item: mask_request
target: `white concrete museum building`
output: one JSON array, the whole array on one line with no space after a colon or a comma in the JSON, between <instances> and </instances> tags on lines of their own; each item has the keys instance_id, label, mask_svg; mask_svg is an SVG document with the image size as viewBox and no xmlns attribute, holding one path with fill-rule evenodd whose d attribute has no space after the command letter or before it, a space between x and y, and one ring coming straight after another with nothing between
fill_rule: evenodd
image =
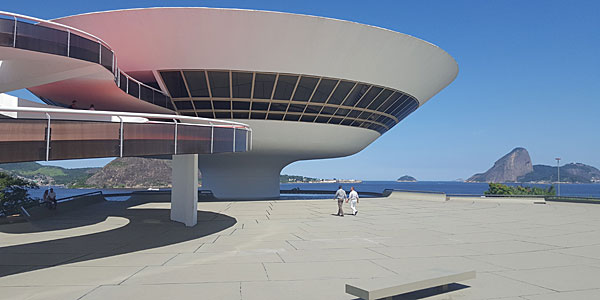
<instances>
[{"instance_id":1,"label":"white concrete museum building","mask_svg":"<svg viewBox=\"0 0 600 300\"><path fill-rule=\"evenodd\" d=\"M48 69L40 68L24 85L10 88L26 88L50 105L68 106L74 99L83 107L94 104L97 109L182 115L240 122L249 125L252 130L252 151L237 153L199 154L198 163L203 179L203 188L212 191L216 197L231 199L279 197L279 174L283 167L295 161L347 156L359 152L422 105L456 78L459 66L450 55L435 45L408 35L377 27L322 17L252 10L203 8L143 8L90 13L56 19L43 24L48 27L58 24L72 28L67 37L70 43L77 42L83 54L79 64L48 60ZM98 48L100 59L92 66L85 58L85 52ZM90 46L73 33L87 34L87 39L102 41ZM47 59L48 54L40 54L40 59Z\"/></svg>"}]
</instances>

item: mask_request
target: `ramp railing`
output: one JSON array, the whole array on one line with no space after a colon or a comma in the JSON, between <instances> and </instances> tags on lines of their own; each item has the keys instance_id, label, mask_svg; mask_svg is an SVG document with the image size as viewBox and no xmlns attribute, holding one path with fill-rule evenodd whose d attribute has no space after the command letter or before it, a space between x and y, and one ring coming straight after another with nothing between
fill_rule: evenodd
<instances>
[{"instance_id":1,"label":"ramp railing","mask_svg":"<svg viewBox=\"0 0 600 300\"><path fill-rule=\"evenodd\" d=\"M112 48L100 38L79 29L66 25L51 21L8 12L0 11L0 47L10 47L58 55L74 58L100 64L113 74L115 84L124 92L138 99L163 107L174 110L173 104L169 96L160 90L139 81L120 70L117 65L117 58Z\"/></svg>"},{"instance_id":2,"label":"ramp railing","mask_svg":"<svg viewBox=\"0 0 600 300\"><path fill-rule=\"evenodd\" d=\"M245 152L251 150L252 131L247 125L235 122L177 115L67 109L38 107L0 107L0 163L13 162L108 157L157 156L179 154L205 154L231 152Z\"/></svg>"}]
</instances>

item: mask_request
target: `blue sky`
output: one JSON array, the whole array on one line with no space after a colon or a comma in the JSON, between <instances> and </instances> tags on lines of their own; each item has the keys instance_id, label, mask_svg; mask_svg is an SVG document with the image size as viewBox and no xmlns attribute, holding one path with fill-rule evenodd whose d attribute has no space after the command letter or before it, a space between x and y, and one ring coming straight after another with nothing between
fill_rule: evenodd
<instances>
[{"instance_id":1,"label":"blue sky","mask_svg":"<svg viewBox=\"0 0 600 300\"><path fill-rule=\"evenodd\" d=\"M600 1L507 1L399 1L311 1L125 1L51 1L9 1L3 4L2 10L48 19L74 14L113 9L164 6L201 6L261 9L333 17L382 27L418 37L441 47L457 60L460 70L457 79L427 103L360 153L346 158L296 162L284 169L282 173L328 178L358 178L366 180L392 180L408 173L420 180L454 180L487 170L496 159L518 146L528 149L534 164L555 164L554 157L562 157L562 163L580 162L600 168L600 88ZM111 159L52 162L67 167L104 165Z\"/></svg>"}]
</instances>

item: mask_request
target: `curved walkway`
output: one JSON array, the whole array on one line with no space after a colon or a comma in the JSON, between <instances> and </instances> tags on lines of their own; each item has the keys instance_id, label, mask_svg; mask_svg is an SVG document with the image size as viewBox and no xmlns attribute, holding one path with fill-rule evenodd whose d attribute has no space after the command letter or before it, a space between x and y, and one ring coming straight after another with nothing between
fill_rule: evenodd
<instances>
[{"instance_id":1,"label":"curved walkway","mask_svg":"<svg viewBox=\"0 0 600 300\"><path fill-rule=\"evenodd\" d=\"M107 157L176 155L181 154L206 154L230 152L245 152L251 149L251 129L246 125L234 122L174 115L64 109L45 107L2 107L4 101L0 101L0 125L0 163L27 161L71 159Z\"/></svg>"},{"instance_id":2,"label":"curved walkway","mask_svg":"<svg viewBox=\"0 0 600 300\"><path fill-rule=\"evenodd\" d=\"M96 36L75 28L55 22L8 12L0 12L0 59L4 65L0 70L0 93L25 88L32 88L46 84L76 78L81 78L87 80L112 81L114 87L119 87L123 96L127 95L130 101L137 99L172 111L174 107L170 97L158 89L143 83L133 78L118 68L116 55L109 45ZM69 91L73 98L82 93L87 93L91 91ZM100 68L91 68L89 63L95 64ZM58 92L57 98L64 98ZM44 64L39 64L40 60L44 60ZM96 100L96 107L101 103ZM44 101L53 102L50 98ZM56 57L48 59L48 55Z\"/></svg>"}]
</instances>

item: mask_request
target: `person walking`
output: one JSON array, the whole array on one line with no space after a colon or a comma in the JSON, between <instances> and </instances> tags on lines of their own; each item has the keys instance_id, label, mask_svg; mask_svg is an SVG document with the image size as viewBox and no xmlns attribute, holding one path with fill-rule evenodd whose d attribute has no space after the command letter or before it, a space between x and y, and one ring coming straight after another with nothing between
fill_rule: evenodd
<instances>
[{"instance_id":1,"label":"person walking","mask_svg":"<svg viewBox=\"0 0 600 300\"><path fill-rule=\"evenodd\" d=\"M56 193L54 191L51 187L47 197L48 201L49 201L53 204L51 204L51 209L56 209L57 207Z\"/></svg>"},{"instance_id":2,"label":"person walking","mask_svg":"<svg viewBox=\"0 0 600 300\"><path fill-rule=\"evenodd\" d=\"M350 201L350 206L353 211L353 215L355 215L356 216L358 211L356 208L357 203L359 202L359 198L358 194L355 190L354 187L351 187L351 192L349 193L348 200L346 200L346 202Z\"/></svg>"},{"instance_id":3,"label":"person walking","mask_svg":"<svg viewBox=\"0 0 600 300\"><path fill-rule=\"evenodd\" d=\"M343 207L344 200L348 199L347 198L346 192L343 190L341 185L340 185L338 190L336 191L335 198L337 200L338 206L338 211L337 216L341 216L342 218L344 215L343 210L342 206Z\"/></svg>"}]
</instances>

